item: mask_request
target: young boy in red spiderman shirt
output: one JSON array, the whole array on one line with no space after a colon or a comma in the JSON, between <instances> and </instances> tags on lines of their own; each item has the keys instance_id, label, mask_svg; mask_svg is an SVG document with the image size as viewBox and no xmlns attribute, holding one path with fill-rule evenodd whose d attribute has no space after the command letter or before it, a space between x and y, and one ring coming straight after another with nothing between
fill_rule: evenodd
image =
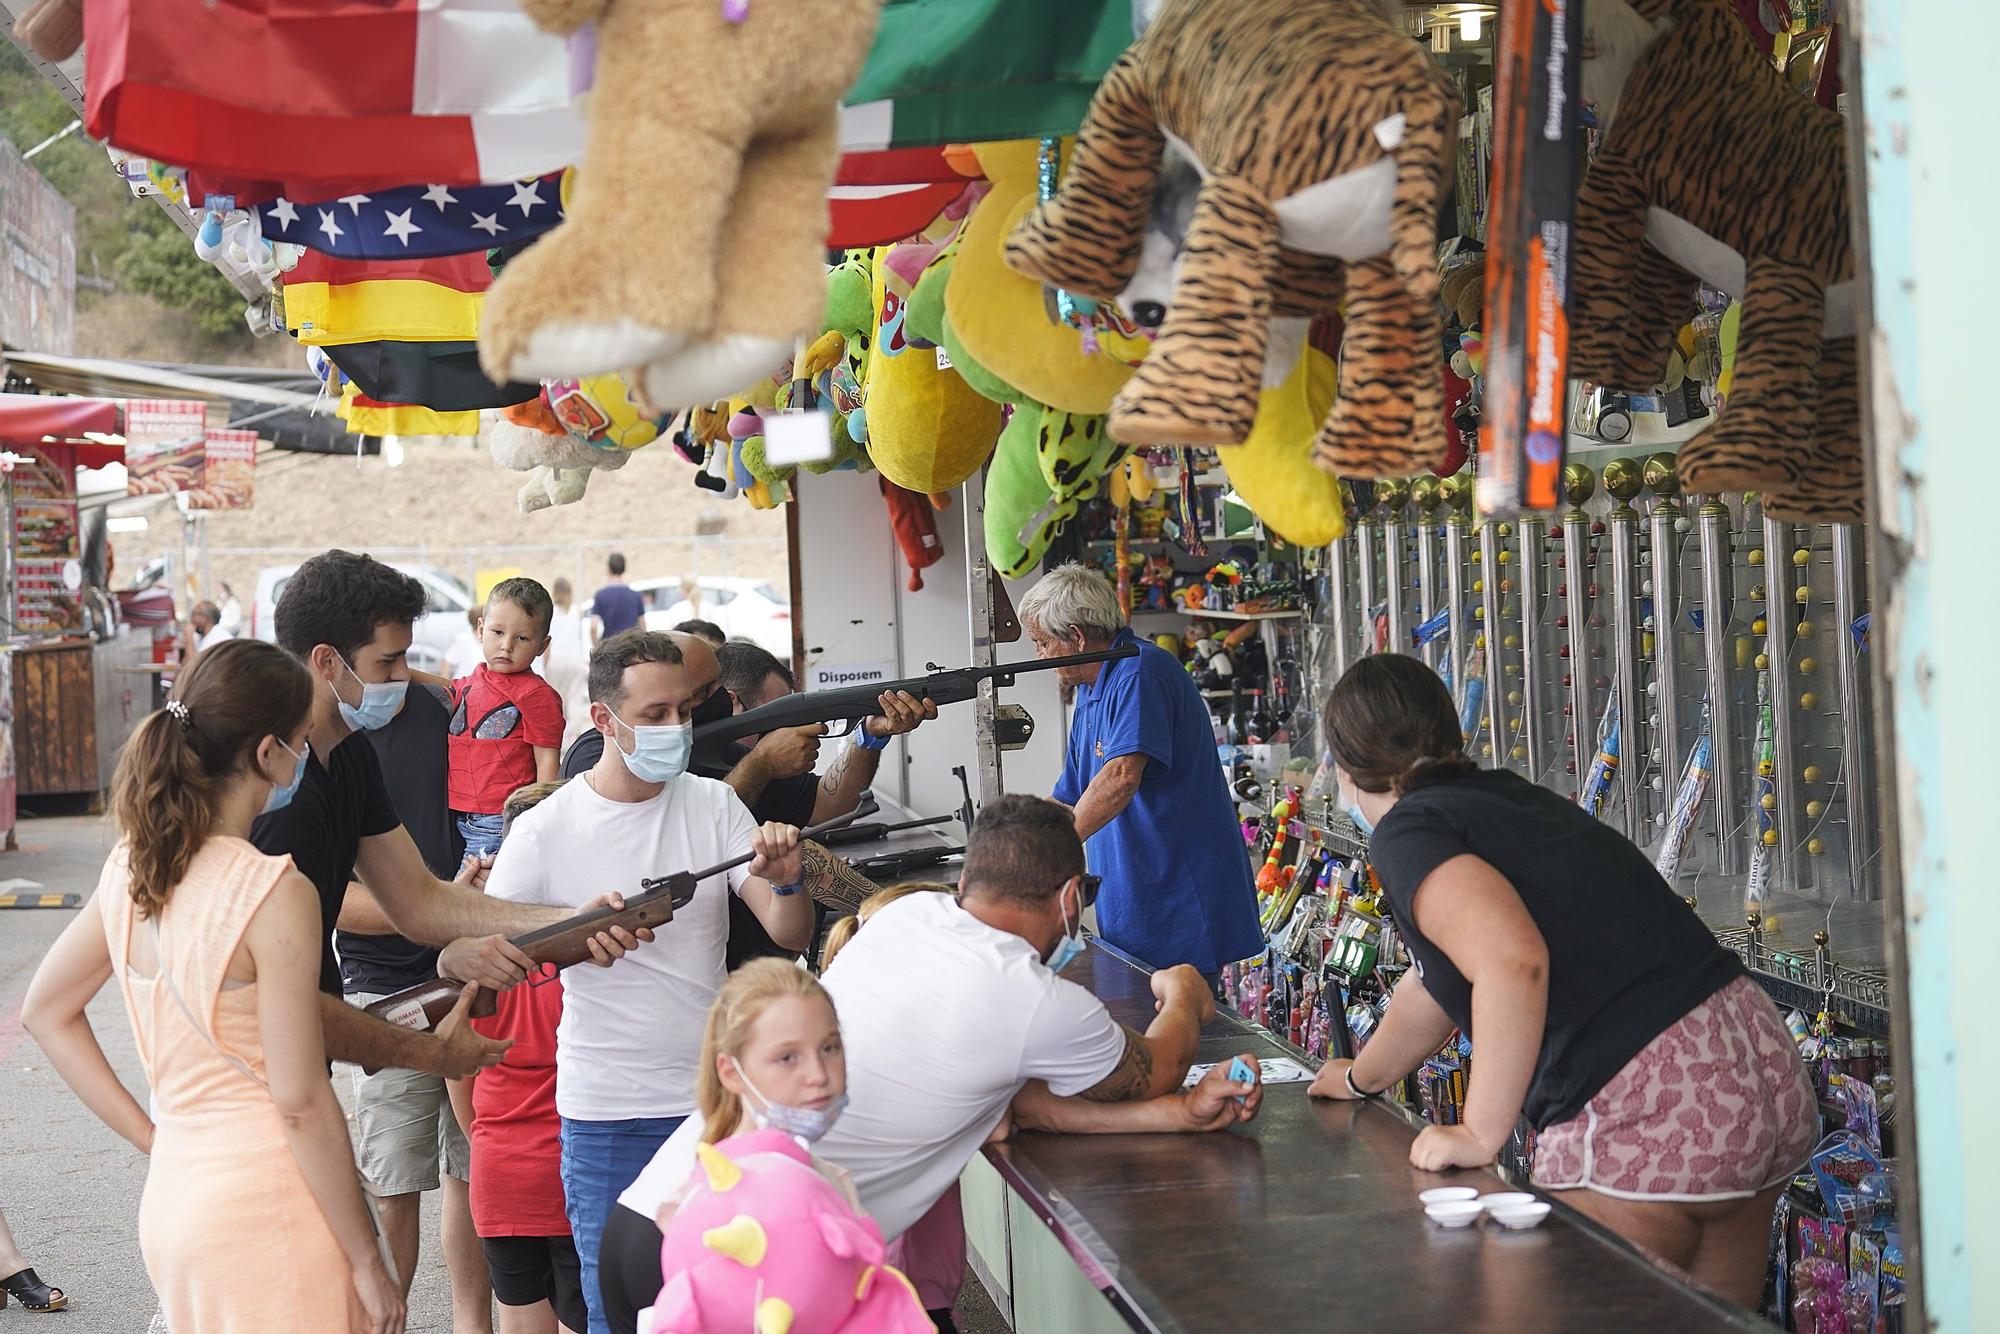
<instances>
[{"instance_id":1,"label":"young boy in red spiderman shirt","mask_svg":"<svg viewBox=\"0 0 2000 1334\"><path fill-rule=\"evenodd\" d=\"M499 582L489 594L481 622L480 645L485 661L467 675L449 683L454 708L449 730L449 801L469 856L489 857L498 849L503 827L503 808L510 795L525 785L556 779L565 720L560 694L531 668L548 646L553 603L548 591L536 580L516 577Z\"/></svg>"}]
</instances>

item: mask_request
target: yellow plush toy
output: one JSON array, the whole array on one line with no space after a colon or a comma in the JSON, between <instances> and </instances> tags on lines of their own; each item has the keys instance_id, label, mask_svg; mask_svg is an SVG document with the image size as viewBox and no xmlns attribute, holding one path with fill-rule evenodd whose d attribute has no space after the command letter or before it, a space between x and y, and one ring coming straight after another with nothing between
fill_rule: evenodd
<instances>
[{"instance_id":1,"label":"yellow plush toy","mask_svg":"<svg viewBox=\"0 0 2000 1334\"><path fill-rule=\"evenodd\" d=\"M1070 412L1101 415L1133 372L1130 364L1113 354L1119 347L1087 353L1079 330L1051 320L1042 285L1009 269L1001 259L1004 240L1037 203L1038 142L1025 140L976 145L973 150L992 187L966 220L945 295L946 310L956 337L982 366L1028 399Z\"/></svg>"},{"instance_id":2,"label":"yellow plush toy","mask_svg":"<svg viewBox=\"0 0 2000 1334\"><path fill-rule=\"evenodd\" d=\"M480 334L482 364L496 380L530 380L642 368L641 388L654 404L670 409L711 402L770 372L790 355L796 338L817 334L824 297L825 198L839 159L839 103L858 75L873 40L882 0L673 0L521 0L538 26L565 36L594 21L598 54L589 105L586 170L578 176L564 223L508 265L489 295Z\"/></svg>"},{"instance_id":3,"label":"yellow plush toy","mask_svg":"<svg viewBox=\"0 0 2000 1334\"><path fill-rule=\"evenodd\" d=\"M991 454L1003 424L1000 405L973 390L955 370L941 366L936 346L917 344L904 325L909 286L884 263L889 248L881 248L873 255L872 288L876 313L875 335L866 362L865 402L867 449L876 467L891 483L920 494L951 490L977 472Z\"/></svg>"},{"instance_id":4,"label":"yellow plush toy","mask_svg":"<svg viewBox=\"0 0 2000 1334\"><path fill-rule=\"evenodd\" d=\"M1313 442L1334 401L1339 371L1332 359L1308 344L1283 383L1263 391L1252 430L1242 445L1217 451L1236 493L1268 527L1289 542L1302 547L1320 547L1343 535L1345 526L1337 478L1314 464Z\"/></svg>"}]
</instances>

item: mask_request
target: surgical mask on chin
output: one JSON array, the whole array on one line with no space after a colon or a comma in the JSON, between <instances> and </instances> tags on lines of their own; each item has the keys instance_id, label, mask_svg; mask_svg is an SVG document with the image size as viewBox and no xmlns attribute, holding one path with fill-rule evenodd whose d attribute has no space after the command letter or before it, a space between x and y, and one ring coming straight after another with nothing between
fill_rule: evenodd
<instances>
[{"instance_id":1,"label":"surgical mask on chin","mask_svg":"<svg viewBox=\"0 0 2000 1334\"><path fill-rule=\"evenodd\" d=\"M1046 966L1053 972L1059 973L1084 952L1084 943L1081 937L1081 926L1080 917L1074 928L1070 927L1068 915L1065 910L1063 917L1066 933L1057 943L1046 962Z\"/></svg>"},{"instance_id":2,"label":"surgical mask on chin","mask_svg":"<svg viewBox=\"0 0 2000 1334\"><path fill-rule=\"evenodd\" d=\"M363 682L344 658L339 658L343 667L362 689L362 699L357 707L338 700L340 715L350 728L357 730L376 730L390 723L400 711L409 684L407 680L376 683Z\"/></svg>"},{"instance_id":3,"label":"surgical mask on chin","mask_svg":"<svg viewBox=\"0 0 2000 1334\"><path fill-rule=\"evenodd\" d=\"M295 771L288 784L273 786L260 813L266 815L277 812L289 805L301 785L307 766L307 754L293 750L280 739L279 744L296 759Z\"/></svg>"},{"instance_id":4,"label":"surgical mask on chin","mask_svg":"<svg viewBox=\"0 0 2000 1334\"><path fill-rule=\"evenodd\" d=\"M737 1072L744 1085L754 1096L754 1100L745 1099L746 1110L759 1129L770 1129L789 1136L808 1147L822 1139L830 1130L848 1104L848 1097L844 1092L836 1096L822 1109L801 1108L774 1102L763 1095L750 1080L742 1065L739 1061L736 1066Z\"/></svg>"},{"instance_id":5,"label":"surgical mask on chin","mask_svg":"<svg viewBox=\"0 0 2000 1334\"><path fill-rule=\"evenodd\" d=\"M1344 789L1347 799L1343 807L1344 812L1364 837L1372 836L1375 827L1362 811L1359 804L1359 789L1349 786Z\"/></svg>"},{"instance_id":6,"label":"surgical mask on chin","mask_svg":"<svg viewBox=\"0 0 2000 1334\"><path fill-rule=\"evenodd\" d=\"M633 748L629 751L617 745L629 773L642 782L658 784L670 783L686 773L692 748L693 726L688 724L633 727L611 712L613 721L633 734Z\"/></svg>"}]
</instances>

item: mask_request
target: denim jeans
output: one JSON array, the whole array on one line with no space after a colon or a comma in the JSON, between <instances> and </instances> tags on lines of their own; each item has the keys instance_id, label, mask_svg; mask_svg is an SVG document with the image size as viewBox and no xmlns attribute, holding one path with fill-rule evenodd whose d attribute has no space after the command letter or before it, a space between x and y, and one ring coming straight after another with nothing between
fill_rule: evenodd
<instances>
[{"instance_id":1,"label":"denim jeans","mask_svg":"<svg viewBox=\"0 0 2000 1334\"><path fill-rule=\"evenodd\" d=\"M588 1334L610 1334L599 1284L599 1247L607 1221L619 1195L649 1163L657 1150L681 1126L684 1116L603 1121L562 1120L560 1134L560 1170L573 1237L579 1257L583 1289L589 1312Z\"/></svg>"},{"instance_id":2,"label":"denim jeans","mask_svg":"<svg viewBox=\"0 0 2000 1334\"><path fill-rule=\"evenodd\" d=\"M504 821L503 814L486 814L456 813L457 828L464 841L467 856L493 856L501 844Z\"/></svg>"}]
</instances>

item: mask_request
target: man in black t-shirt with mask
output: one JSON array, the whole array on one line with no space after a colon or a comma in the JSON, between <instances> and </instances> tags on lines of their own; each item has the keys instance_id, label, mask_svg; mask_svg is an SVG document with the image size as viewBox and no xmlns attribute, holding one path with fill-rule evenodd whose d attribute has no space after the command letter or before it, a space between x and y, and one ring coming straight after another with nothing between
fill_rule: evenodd
<instances>
[{"instance_id":1,"label":"man in black t-shirt with mask","mask_svg":"<svg viewBox=\"0 0 2000 1334\"><path fill-rule=\"evenodd\" d=\"M759 822L776 821L804 827L854 811L870 788L887 742L937 715L937 705L904 692L884 693L879 702L885 713L866 720L823 776L814 773L826 726L814 724L723 743L695 742L690 771L729 783ZM697 729L796 692L790 670L770 652L754 644L733 640L712 651L697 635L677 633L672 636L690 656L713 652L719 668L719 687L692 715ZM726 963L730 969L759 956L797 957L774 943L753 914L732 900ZM563 758L562 774L569 778L592 767L602 754L603 734L591 731L582 735ZM805 860L810 888L827 854L809 842Z\"/></svg>"}]
</instances>

